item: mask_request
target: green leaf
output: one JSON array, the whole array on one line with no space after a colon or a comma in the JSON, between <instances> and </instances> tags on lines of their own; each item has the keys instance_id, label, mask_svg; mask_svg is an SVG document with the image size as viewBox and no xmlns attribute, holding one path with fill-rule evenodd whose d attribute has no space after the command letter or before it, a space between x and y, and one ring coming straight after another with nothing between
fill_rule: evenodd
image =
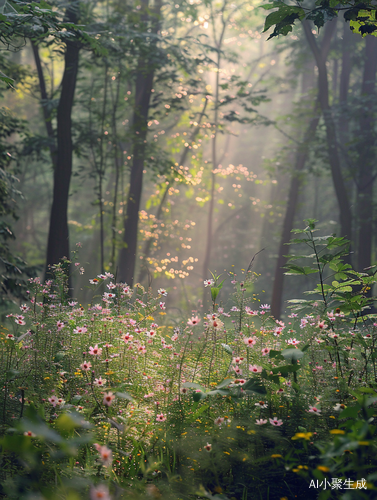
<instances>
[{"instance_id":1,"label":"green leaf","mask_svg":"<svg viewBox=\"0 0 377 500\"><path fill-rule=\"evenodd\" d=\"M303 353L300 349L294 348L288 348L284 350L283 349L282 354L286 361L292 364L296 364L298 360L302 358L304 355L304 351Z\"/></svg>"},{"instance_id":2,"label":"green leaf","mask_svg":"<svg viewBox=\"0 0 377 500\"><path fill-rule=\"evenodd\" d=\"M249 379L246 383L242 385L242 389L245 390L257 393L258 394L265 395L267 392L265 386L258 380L260 379L251 378L253 379Z\"/></svg>"},{"instance_id":3,"label":"green leaf","mask_svg":"<svg viewBox=\"0 0 377 500\"><path fill-rule=\"evenodd\" d=\"M348 407L343 410L340 414L339 417L340 419L347 418L357 418L358 412L360 411L361 407L358 403L354 406Z\"/></svg>"},{"instance_id":4,"label":"green leaf","mask_svg":"<svg viewBox=\"0 0 377 500\"><path fill-rule=\"evenodd\" d=\"M285 359L281 353L281 351L274 350L270 350L269 354L269 358L275 358L279 360L283 360Z\"/></svg>"},{"instance_id":5,"label":"green leaf","mask_svg":"<svg viewBox=\"0 0 377 500\"><path fill-rule=\"evenodd\" d=\"M121 399L126 399L132 401L133 401L133 399L131 395L129 393L125 392L115 392L116 396Z\"/></svg>"},{"instance_id":6,"label":"green leaf","mask_svg":"<svg viewBox=\"0 0 377 500\"><path fill-rule=\"evenodd\" d=\"M232 351L231 347L224 343L221 344L221 345L224 350L230 355L232 356L233 354L233 349Z\"/></svg>"},{"instance_id":7,"label":"green leaf","mask_svg":"<svg viewBox=\"0 0 377 500\"><path fill-rule=\"evenodd\" d=\"M280 373L282 374L280 375L284 377L290 373L291 373L295 372L301 368L301 366L297 364L290 364L292 365L287 365L276 367L271 370L274 374Z\"/></svg>"},{"instance_id":8,"label":"green leaf","mask_svg":"<svg viewBox=\"0 0 377 500\"><path fill-rule=\"evenodd\" d=\"M233 382L233 379L224 379L223 381L218 384L216 388L219 389L224 388L222 387L227 387L229 384Z\"/></svg>"}]
</instances>

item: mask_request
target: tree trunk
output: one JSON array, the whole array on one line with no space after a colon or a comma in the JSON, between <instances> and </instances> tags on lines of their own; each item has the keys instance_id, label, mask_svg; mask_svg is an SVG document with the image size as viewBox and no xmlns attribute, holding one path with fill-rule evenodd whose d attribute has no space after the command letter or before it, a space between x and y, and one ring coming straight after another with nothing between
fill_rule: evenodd
<instances>
[{"instance_id":1,"label":"tree trunk","mask_svg":"<svg viewBox=\"0 0 377 500\"><path fill-rule=\"evenodd\" d=\"M66 42L65 61L65 66L61 86L61 91L59 103L57 111L57 154L56 167L54 171L54 176L53 199L50 217L50 223L48 239L46 266L46 275L49 274L49 266L56 264L64 257L69 258L69 236L67 215L69 191L72 168L72 159L73 147L72 142L71 117L78 70L79 56L80 47L77 41ZM70 6L67 11L66 17L70 23L77 23L78 17L77 10Z\"/></svg>"},{"instance_id":2,"label":"tree trunk","mask_svg":"<svg viewBox=\"0 0 377 500\"><path fill-rule=\"evenodd\" d=\"M373 232L373 189L374 175L376 136L374 129L374 121L373 102L374 98L377 66L377 39L373 36L366 36L365 57L361 96L365 100L360 120L360 132L359 155L357 175L357 198L358 220L358 258L357 263L358 271L362 271L371 265Z\"/></svg>"},{"instance_id":3,"label":"tree trunk","mask_svg":"<svg viewBox=\"0 0 377 500\"><path fill-rule=\"evenodd\" d=\"M283 293L284 279L284 268L288 259L283 256L289 254L289 248L287 245L291 238L291 232L293 228L295 214L298 201L299 193L302 182L302 172L308 157L310 140L314 137L319 122L320 114L319 95L313 111L313 116L304 135L303 141L297 150L296 155L296 160L289 190L287 206L283 224L283 228L280 243L274 278L271 305L271 313L276 318L280 317ZM323 40L319 51L321 59L326 62L334 29L327 24L325 30ZM306 95L307 89L303 88L303 94ZM309 84L304 80L307 86Z\"/></svg>"},{"instance_id":4,"label":"tree trunk","mask_svg":"<svg viewBox=\"0 0 377 500\"><path fill-rule=\"evenodd\" d=\"M51 120L51 113L49 113L47 106L49 99L46 88L46 85L42 66L38 47L33 40L31 44L36 65L41 96L41 103L44 119L47 135L50 140L49 148L52 162L55 171L57 164L57 151L54 133Z\"/></svg>"},{"instance_id":5,"label":"tree trunk","mask_svg":"<svg viewBox=\"0 0 377 500\"><path fill-rule=\"evenodd\" d=\"M148 53L141 53L139 57L136 80L135 91L135 100L133 118L133 130L134 134L132 167L131 168L130 185L127 202L127 206L124 227L123 245L120 251L118 265L118 281L125 282L133 286L136 259L139 215L139 211L142 191L144 163L146 147L147 127L148 115L155 70L155 64L152 59L157 56L153 47L154 42L152 42L148 49ZM159 29L162 0L157 0L153 14L151 32L156 35ZM148 0L143 0L141 3L143 12L144 22L148 20Z\"/></svg>"},{"instance_id":6,"label":"tree trunk","mask_svg":"<svg viewBox=\"0 0 377 500\"><path fill-rule=\"evenodd\" d=\"M337 140L335 125L329 101L329 92L328 77L326 63L326 58L324 58L320 51L310 25L308 21L303 21L302 23L307 40L315 58L318 70L318 92L319 100L325 123L328 154L334 188L339 208L340 216L341 236L346 237L352 241L352 213L350 207L349 197L345 185L339 159ZM326 28L333 34L336 28L336 20L326 23Z\"/></svg>"}]
</instances>

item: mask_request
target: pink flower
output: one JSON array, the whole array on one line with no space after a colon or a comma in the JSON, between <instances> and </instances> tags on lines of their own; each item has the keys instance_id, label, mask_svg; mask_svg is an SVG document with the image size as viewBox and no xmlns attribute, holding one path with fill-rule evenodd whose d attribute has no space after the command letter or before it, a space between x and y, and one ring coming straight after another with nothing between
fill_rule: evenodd
<instances>
[{"instance_id":1,"label":"pink flower","mask_svg":"<svg viewBox=\"0 0 377 500\"><path fill-rule=\"evenodd\" d=\"M80 366L81 370L85 371L89 371L92 366L90 362L88 362L84 361Z\"/></svg>"},{"instance_id":2,"label":"pink flower","mask_svg":"<svg viewBox=\"0 0 377 500\"><path fill-rule=\"evenodd\" d=\"M270 420L271 425L276 426L281 426L283 423L283 421L274 417L272 420L270 417L269 422Z\"/></svg>"},{"instance_id":3,"label":"pink flower","mask_svg":"<svg viewBox=\"0 0 377 500\"><path fill-rule=\"evenodd\" d=\"M248 346L252 346L256 344L256 339L251 337L244 339L244 343L248 345Z\"/></svg>"},{"instance_id":4,"label":"pink flower","mask_svg":"<svg viewBox=\"0 0 377 500\"><path fill-rule=\"evenodd\" d=\"M100 485L96 487L92 487L90 491L90 500L111 500L111 497L107 486L100 484L102 485Z\"/></svg>"},{"instance_id":5,"label":"pink flower","mask_svg":"<svg viewBox=\"0 0 377 500\"><path fill-rule=\"evenodd\" d=\"M52 396L47 400L52 404L53 408L54 406L55 408L58 403L58 398L55 396Z\"/></svg>"},{"instance_id":6,"label":"pink flower","mask_svg":"<svg viewBox=\"0 0 377 500\"><path fill-rule=\"evenodd\" d=\"M261 352L262 352L262 356L265 356L269 354L270 350L270 348L263 348Z\"/></svg>"},{"instance_id":7,"label":"pink flower","mask_svg":"<svg viewBox=\"0 0 377 500\"><path fill-rule=\"evenodd\" d=\"M204 449L208 452L210 452L212 448L212 445L207 442L207 443L204 447Z\"/></svg>"},{"instance_id":8,"label":"pink flower","mask_svg":"<svg viewBox=\"0 0 377 500\"><path fill-rule=\"evenodd\" d=\"M105 383L106 385L107 379L102 379L102 377L98 377L100 378L95 378L94 383L97 387L100 387L104 385Z\"/></svg>"},{"instance_id":9,"label":"pink flower","mask_svg":"<svg viewBox=\"0 0 377 500\"><path fill-rule=\"evenodd\" d=\"M96 443L94 445L99 453L101 458L101 460L104 466L108 466L112 464L112 459L113 461L112 455L112 451L104 445L102 446Z\"/></svg>"},{"instance_id":10,"label":"pink flower","mask_svg":"<svg viewBox=\"0 0 377 500\"><path fill-rule=\"evenodd\" d=\"M196 317L193 317L187 321L187 323L189 326L193 326L197 325L200 321L200 320L198 316L194 316Z\"/></svg>"},{"instance_id":11,"label":"pink flower","mask_svg":"<svg viewBox=\"0 0 377 500\"><path fill-rule=\"evenodd\" d=\"M104 393L103 402L104 405L109 406L113 403L112 402L115 398L115 397L112 392L106 392L108 393Z\"/></svg>"},{"instance_id":12,"label":"pink flower","mask_svg":"<svg viewBox=\"0 0 377 500\"><path fill-rule=\"evenodd\" d=\"M160 301L159 306L161 310L165 310L166 309L165 302L161 302Z\"/></svg>"},{"instance_id":13,"label":"pink flower","mask_svg":"<svg viewBox=\"0 0 377 500\"><path fill-rule=\"evenodd\" d=\"M258 373L262 372L262 367L255 365L249 365L249 370L254 373Z\"/></svg>"},{"instance_id":14,"label":"pink flower","mask_svg":"<svg viewBox=\"0 0 377 500\"><path fill-rule=\"evenodd\" d=\"M222 417L218 417L214 420L214 424L216 425L220 425L219 426L223 423L225 419Z\"/></svg>"},{"instance_id":15,"label":"pink flower","mask_svg":"<svg viewBox=\"0 0 377 500\"><path fill-rule=\"evenodd\" d=\"M24 434L25 436L32 437L36 437L36 433L35 435L32 431L28 430L30 431L25 431Z\"/></svg>"},{"instance_id":16,"label":"pink flower","mask_svg":"<svg viewBox=\"0 0 377 500\"><path fill-rule=\"evenodd\" d=\"M99 348L97 343L94 347L89 346L89 354L93 355L94 356L101 356L102 354L102 348Z\"/></svg>"},{"instance_id":17,"label":"pink flower","mask_svg":"<svg viewBox=\"0 0 377 500\"><path fill-rule=\"evenodd\" d=\"M319 414L321 413L321 410L316 407L312 406L309 406L309 410L308 411L312 413Z\"/></svg>"},{"instance_id":18,"label":"pink flower","mask_svg":"<svg viewBox=\"0 0 377 500\"><path fill-rule=\"evenodd\" d=\"M166 416L162 413L160 414L158 414L156 418L157 423L158 422L162 422L166 421Z\"/></svg>"},{"instance_id":19,"label":"pink flower","mask_svg":"<svg viewBox=\"0 0 377 500\"><path fill-rule=\"evenodd\" d=\"M267 419L257 419L256 422L257 425L263 425L267 423Z\"/></svg>"}]
</instances>

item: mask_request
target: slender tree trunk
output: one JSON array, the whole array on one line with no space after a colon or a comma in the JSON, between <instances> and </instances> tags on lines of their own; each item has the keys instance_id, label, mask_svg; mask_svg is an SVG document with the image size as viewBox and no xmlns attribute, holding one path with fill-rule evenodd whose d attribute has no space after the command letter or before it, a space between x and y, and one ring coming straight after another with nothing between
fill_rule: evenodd
<instances>
[{"instance_id":1,"label":"slender tree trunk","mask_svg":"<svg viewBox=\"0 0 377 500\"><path fill-rule=\"evenodd\" d=\"M61 86L61 91L59 103L57 111L57 154L56 167L54 171L54 176L53 199L50 216L50 223L48 239L46 266L46 273L49 274L49 266L58 263L61 258L65 257L69 258L69 236L67 215L69 191L72 169L72 155L73 151L72 138L72 122L71 118L79 61L79 53L80 47L77 41L66 42L65 61L65 66ZM68 21L73 23L77 23L78 17L78 13L72 5L68 8L66 16Z\"/></svg>"},{"instance_id":2,"label":"slender tree trunk","mask_svg":"<svg viewBox=\"0 0 377 500\"><path fill-rule=\"evenodd\" d=\"M49 98L47 93L45 80L38 47L33 40L31 44L36 65L41 96L41 103L44 119L47 135L50 140L49 146L51 158L54 170L56 169L57 163L57 157L56 153L57 151L54 132L51 120L51 114L48 110L48 104Z\"/></svg>"},{"instance_id":3,"label":"slender tree trunk","mask_svg":"<svg viewBox=\"0 0 377 500\"><path fill-rule=\"evenodd\" d=\"M304 137L303 142L298 149L296 155L296 160L294 170L292 176L289 190L287 206L284 219L282 232L275 271L271 305L271 313L275 318L279 318L280 314L282 301L284 280L284 267L288 260L285 256L290 252L286 245L290 241L299 194L300 188L302 184L302 172L308 157L309 149L309 145L314 136L320 119L318 107L317 105L314 110L314 115L309 124Z\"/></svg>"},{"instance_id":4,"label":"slender tree trunk","mask_svg":"<svg viewBox=\"0 0 377 500\"><path fill-rule=\"evenodd\" d=\"M302 142L296 153L296 160L289 190L287 206L283 224L283 228L280 243L274 278L271 305L271 313L276 318L280 317L283 293L284 281L284 267L288 260L284 255L289 254L289 249L287 245L291 238L291 232L293 228L295 214L301 185L302 185L302 173L309 154L309 145L315 134L320 118L320 114L319 95L313 111L313 116L310 121ZM327 24L325 30L324 35L320 49L318 49L321 59L326 62L334 29ZM306 95L307 89L303 88L303 94ZM305 79L305 85L310 83Z\"/></svg>"},{"instance_id":5,"label":"slender tree trunk","mask_svg":"<svg viewBox=\"0 0 377 500\"><path fill-rule=\"evenodd\" d=\"M144 163L146 147L147 127L148 115L155 70L155 64L152 59L156 57L153 45L156 42L152 42L147 53L140 54L138 64L135 91L135 101L133 117L133 130L134 134L133 153L130 181L130 185L127 202L127 206L124 227L123 245L120 251L118 269L118 280L133 285L136 259L139 215L139 211L142 191ZM157 0L155 6L153 14L151 32L156 35L159 29L162 0ZM144 12L144 22L147 18L148 0L142 0L142 8Z\"/></svg>"},{"instance_id":6,"label":"slender tree trunk","mask_svg":"<svg viewBox=\"0 0 377 500\"><path fill-rule=\"evenodd\" d=\"M374 169L376 158L375 150L376 144L376 134L374 130L374 124L375 114L373 111L373 102L375 98L375 89L377 65L377 39L373 36L367 36L365 46L365 57L361 96L366 101L360 119L360 133L359 156L357 176L357 194L358 224L358 255L357 265L359 272L371 265L372 253L374 209L373 208L373 195Z\"/></svg>"},{"instance_id":7,"label":"slender tree trunk","mask_svg":"<svg viewBox=\"0 0 377 500\"><path fill-rule=\"evenodd\" d=\"M329 101L329 92L328 77L326 63L326 58L323 57L312 32L312 28L308 21L303 21L302 23L307 40L316 61L318 72L318 82L319 100L325 124L327 145L329 161L334 188L339 208L340 216L341 236L346 237L352 241L352 213L350 207L349 197L345 185L340 163L335 125ZM336 28L336 20L327 22L326 27L330 32L334 33Z\"/></svg>"}]
</instances>

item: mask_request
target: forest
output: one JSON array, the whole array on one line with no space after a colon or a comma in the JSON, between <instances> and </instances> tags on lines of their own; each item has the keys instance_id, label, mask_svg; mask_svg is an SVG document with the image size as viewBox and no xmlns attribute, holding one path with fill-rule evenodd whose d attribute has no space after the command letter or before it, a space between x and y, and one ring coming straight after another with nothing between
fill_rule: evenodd
<instances>
[{"instance_id":1,"label":"forest","mask_svg":"<svg viewBox=\"0 0 377 500\"><path fill-rule=\"evenodd\" d=\"M376 6L372 0L271 0L175 0L0 0L0 499L35 500L140 499L289 500L296 498L359 500L377 498L377 312L374 304L377 287L376 121L377 31Z\"/></svg>"}]
</instances>

